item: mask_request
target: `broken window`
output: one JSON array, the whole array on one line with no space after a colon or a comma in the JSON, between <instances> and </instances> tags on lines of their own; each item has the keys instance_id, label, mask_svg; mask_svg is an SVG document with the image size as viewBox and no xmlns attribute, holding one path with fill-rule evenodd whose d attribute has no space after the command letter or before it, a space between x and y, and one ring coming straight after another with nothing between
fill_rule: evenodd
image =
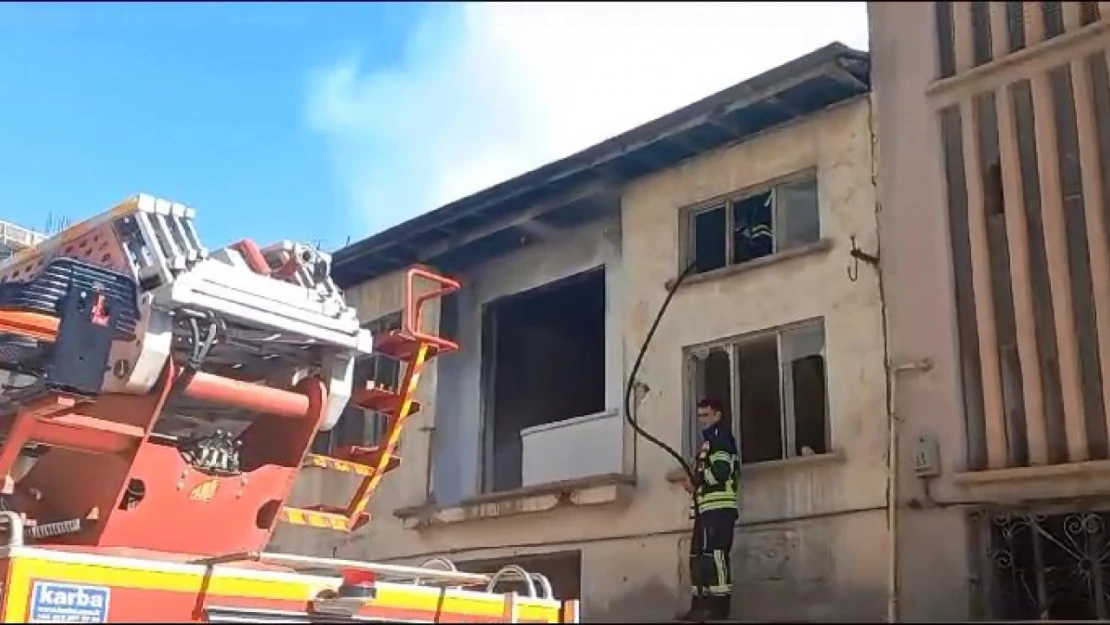
<instances>
[{"instance_id":1,"label":"broken window","mask_svg":"<svg viewBox=\"0 0 1110 625\"><path fill-rule=\"evenodd\" d=\"M691 395L688 399L688 427L685 445L687 454L691 455L701 437L694 415L694 406L701 397L715 397L724 405L724 417L737 438L741 460L745 464L827 453L830 447L825 362L825 339L823 323L818 320L779 331L719 343L690 351L688 363Z\"/></svg>"},{"instance_id":2,"label":"broken window","mask_svg":"<svg viewBox=\"0 0 1110 625\"><path fill-rule=\"evenodd\" d=\"M313 442L312 453L329 454L338 449L350 446L374 447L383 441L388 425L388 419L383 415L372 411L368 411L349 405L344 411L335 426L329 432L319 432ZM400 387L401 366L399 361L383 355L374 355L356 361L354 377L355 381L368 380L396 390ZM385 333L401 329L402 320L400 311L363 324L363 328L370 330L372 334Z\"/></svg>"},{"instance_id":3,"label":"broken window","mask_svg":"<svg viewBox=\"0 0 1110 625\"><path fill-rule=\"evenodd\" d=\"M482 366L485 428L484 491L510 491L521 486L523 465L521 431L536 426L605 411L605 328L606 294L604 268L598 268L522 293L500 299L487 305L483 311Z\"/></svg>"},{"instance_id":4,"label":"broken window","mask_svg":"<svg viewBox=\"0 0 1110 625\"><path fill-rule=\"evenodd\" d=\"M710 206L689 213L689 238L688 259L696 263L696 272L709 271L730 265L740 264L798 246L818 241L820 232L816 176L810 175L777 184L756 192L747 191Z\"/></svg>"}]
</instances>

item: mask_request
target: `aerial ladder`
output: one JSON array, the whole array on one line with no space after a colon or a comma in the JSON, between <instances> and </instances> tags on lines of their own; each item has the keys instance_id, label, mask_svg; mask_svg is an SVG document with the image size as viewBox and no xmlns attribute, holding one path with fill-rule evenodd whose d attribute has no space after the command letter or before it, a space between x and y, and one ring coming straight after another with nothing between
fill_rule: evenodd
<instances>
[{"instance_id":1,"label":"aerial ladder","mask_svg":"<svg viewBox=\"0 0 1110 625\"><path fill-rule=\"evenodd\" d=\"M368 504L383 476L398 464L397 445L406 420L421 407L414 397L424 363L459 346L421 329L424 305L459 288L458 282L420 266L408 269L401 329L375 335L363 328L330 276L330 256L309 246L287 242L261 247L247 239L211 252L197 238L193 208L142 194L0 262L0 530L0 616L4 622L64 621L69 622L578 622L578 602L556 600L546 577L511 565L492 575L462 572L449 560L437 557L419 567L269 552L265 550L279 522L348 533L369 522ZM356 474L361 480L346 506L292 506L287 503L299 472L306 466ZM349 406L383 415L388 425L380 445L344 447L327 455L310 453L315 435L332 429ZM369 357L390 357L405 364L397 389L356 377L356 362Z\"/></svg>"}]
</instances>

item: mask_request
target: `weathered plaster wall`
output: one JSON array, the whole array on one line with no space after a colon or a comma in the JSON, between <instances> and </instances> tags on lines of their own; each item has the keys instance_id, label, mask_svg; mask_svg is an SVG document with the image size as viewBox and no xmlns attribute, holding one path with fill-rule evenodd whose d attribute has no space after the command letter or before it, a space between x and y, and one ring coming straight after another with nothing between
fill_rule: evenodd
<instances>
[{"instance_id":1,"label":"weathered plaster wall","mask_svg":"<svg viewBox=\"0 0 1110 625\"><path fill-rule=\"evenodd\" d=\"M828 247L748 271L684 286L676 296L639 374L650 389L637 415L644 427L675 446L681 445L683 405L682 350L686 346L823 315L826 325L830 408L834 454L749 468L745 473L742 517L734 557L738 580L737 614L750 618L881 619L885 609L885 439L883 352L877 279L873 271L861 266L857 283L847 279L849 235L866 251L876 249L867 101L857 100L734 147L711 153L629 185L623 192L619 238L599 248L569 244L559 250L526 250L495 263L499 268L468 278L465 315L477 315L477 304L585 268L620 249L620 274L610 292L611 344L621 365L609 368L609 400L617 408L624 377L678 266L679 208L813 166L818 168L822 232ZM418 562L432 553L475 559L579 548L582 552L583 616L590 621L633 619L667 620L687 602L689 584L685 577L689 498L667 476L674 462L654 447L638 442L636 485L631 497L580 508L537 497L503 506L515 515L405 529L390 511L420 503L426 478L426 446L406 447L403 466L386 481L373 506L376 520L339 550L341 555ZM467 495L477 463L473 416L480 407L473 378L478 375L478 339L468 338L466 352L438 363L439 394L410 430L421 441L420 427L436 413L437 449L450 449L437 464L436 492L444 500ZM284 544L301 551L329 549L337 543L287 538ZM543 512L521 512L549 504L554 508Z\"/></svg>"}]
</instances>

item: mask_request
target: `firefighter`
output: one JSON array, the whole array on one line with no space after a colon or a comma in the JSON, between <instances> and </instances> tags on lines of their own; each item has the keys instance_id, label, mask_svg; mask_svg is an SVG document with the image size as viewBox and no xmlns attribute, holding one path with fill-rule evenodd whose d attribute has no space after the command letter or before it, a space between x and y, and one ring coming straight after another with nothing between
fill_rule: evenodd
<instances>
[{"instance_id":1,"label":"firefighter","mask_svg":"<svg viewBox=\"0 0 1110 625\"><path fill-rule=\"evenodd\" d=\"M690 554L690 573L692 584L692 596L691 607L685 618L696 621L728 618L731 605L731 582L730 557L738 511L738 459L736 442L727 422L723 418L722 405L717 399L705 398L698 402L696 410L698 423L702 430L702 441L695 465L693 482L687 480L686 489L697 497L698 513L695 519Z\"/></svg>"}]
</instances>

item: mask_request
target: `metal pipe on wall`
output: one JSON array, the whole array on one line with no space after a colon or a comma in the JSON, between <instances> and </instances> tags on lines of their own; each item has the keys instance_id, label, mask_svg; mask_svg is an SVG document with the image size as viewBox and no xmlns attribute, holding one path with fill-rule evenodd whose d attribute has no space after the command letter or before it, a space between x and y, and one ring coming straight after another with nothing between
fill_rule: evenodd
<instances>
[{"instance_id":1,"label":"metal pipe on wall","mask_svg":"<svg viewBox=\"0 0 1110 625\"><path fill-rule=\"evenodd\" d=\"M888 591L887 622L893 623L899 620L899 591L897 535L898 525L898 474L900 467L900 418L897 411L897 396L898 374L915 371L924 372L931 370L934 364L929 358L918 361L895 366L888 359L888 371L889 387L887 413L888 425L887 498L888 532Z\"/></svg>"}]
</instances>

